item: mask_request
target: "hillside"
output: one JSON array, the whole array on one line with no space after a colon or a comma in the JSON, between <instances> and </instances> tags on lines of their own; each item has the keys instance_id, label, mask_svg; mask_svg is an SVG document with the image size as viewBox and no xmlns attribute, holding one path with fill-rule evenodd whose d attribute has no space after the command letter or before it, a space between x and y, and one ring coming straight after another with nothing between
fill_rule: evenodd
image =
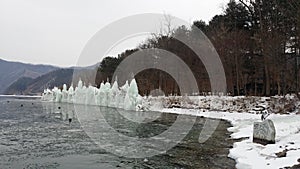
<instances>
[{"instance_id":1,"label":"hillside","mask_svg":"<svg viewBox=\"0 0 300 169\"><path fill-rule=\"evenodd\" d=\"M60 86L63 84L70 84L72 80L73 74L74 69L60 69L53 71L38 77L34 79L25 78L21 78L9 86L5 92L5 94L20 94L33 95L37 94L42 93L45 88L52 88L55 86Z\"/></svg>"},{"instance_id":2,"label":"hillside","mask_svg":"<svg viewBox=\"0 0 300 169\"><path fill-rule=\"evenodd\" d=\"M30 83L32 83L33 79L28 77L21 77L7 88L4 93L7 94L9 94L22 95L24 90L25 90Z\"/></svg>"},{"instance_id":3,"label":"hillside","mask_svg":"<svg viewBox=\"0 0 300 169\"><path fill-rule=\"evenodd\" d=\"M0 59L0 94L2 94L6 91L9 86L16 82L20 79L20 81L29 82L27 81L29 80L25 78L31 78L34 79L38 77L54 70L58 69L57 67L46 65L38 65L28 64L17 62L13 62L7 61Z\"/></svg>"},{"instance_id":4,"label":"hillside","mask_svg":"<svg viewBox=\"0 0 300 169\"><path fill-rule=\"evenodd\" d=\"M32 95L38 95L42 93L44 89L49 88L58 87L62 87L63 84L71 85L72 83L77 84L78 80L81 79L86 84L94 84L95 79L92 77L95 77L95 71L92 69L88 68L84 69L83 68L79 69L73 68L61 69L55 70L53 71L38 77L34 79L30 78L21 78L17 80L17 81L10 85L4 93L9 95L13 94Z\"/></svg>"}]
</instances>

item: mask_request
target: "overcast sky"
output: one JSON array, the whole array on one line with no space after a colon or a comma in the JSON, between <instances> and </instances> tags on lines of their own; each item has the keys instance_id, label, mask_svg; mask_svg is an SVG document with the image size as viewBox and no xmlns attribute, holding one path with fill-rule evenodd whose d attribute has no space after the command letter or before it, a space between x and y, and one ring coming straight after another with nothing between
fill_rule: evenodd
<instances>
[{"instance_id":1,"label":"overcast sky","mask_svg":"<svg viewBox=\"0 0 300 169\"><path fill-rule=\"evenodd\" d=\"M48 64L66 67L76 65L77 59L88 40L100 29L110 23L123 17L143 13L166 13L185 20L191 23L195 20L200 20L209 21L214 15L222 13L223 8L229 0L134 0L37 0L0 0L0 58L7 60L38 64ZM131 48L138 43L129 42L127 48ZM115 55L124 49L118 49L110 54Z\"/></svg>"}]
</instances>

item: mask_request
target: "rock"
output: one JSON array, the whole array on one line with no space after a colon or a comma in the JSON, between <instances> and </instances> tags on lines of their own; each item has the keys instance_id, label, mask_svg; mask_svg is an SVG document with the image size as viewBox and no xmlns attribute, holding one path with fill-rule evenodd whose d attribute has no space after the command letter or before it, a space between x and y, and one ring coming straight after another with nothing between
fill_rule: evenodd
<instances>
[{"instance_id":1,"label":"rock","mask_svg":"<svg viewBox=\"0 0 300 169\"><path fill-rule=\"evenodd\" d=\"M253 141L254 143L258 143L264 145L271 144L275 144L275 138L276 132L274 124L274 123L269 119L262 122L256 122L254 123L253 132Z\"/></svg>"},{"instance_id":2,"label":"rock","mask_svg":"<svg viewBox=\"0 0 300 169\"><path fill-rule=\"evenodd\" d=\"M285 111L288 112L294 112L296 109L295 103L292 102L287 104L284 106Z\"/></svg>"},{"instance_id":3,"label":"rock","mask_svg":"<svg viewBox=\"0 0 300 169\"><path fill-rule=\"evenodd\" d=\"M287 153L287 152L286 148L285 150L281 151L283 152L275 153L278 158L286 157Z\"/></svg>"}]
</instances>

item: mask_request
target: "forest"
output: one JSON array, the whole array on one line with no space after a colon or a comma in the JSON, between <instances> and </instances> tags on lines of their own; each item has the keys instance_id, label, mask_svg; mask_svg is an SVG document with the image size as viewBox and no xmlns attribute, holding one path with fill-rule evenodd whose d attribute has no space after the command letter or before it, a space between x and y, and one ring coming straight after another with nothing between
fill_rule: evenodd
<instances>
[{"instance_id":1,"label":"forest","mask_svg":"<svg viewBox=\"0 0 300 169\"><path fill-rule=\"evenodd\" d=\"M155 34L144 42L134 49L127 50L116 57L107 56L103 60L98 68L96 80L97 85L104 81L112 79L113 74L117 67L123 59L138 51L145 49L163 49L175 54L183 60L189 67L192 71L197 81L200 93L211 92L211 88L209 78L206 70L202 62L190 48L174 37L183 37L196 46L201 45L202 41L194 38L194 34L198 28L205 34L213 45L220 57L226 74L227 92L230 95L250 95L261 96L282 95L299 92L299 84L300 20L300 0L231 0L224 8L224 13L215 16L207 23L201 20L194 21L191 27L183 26L168 30L167 32ZM172 77L165 72L153 69L147 69L135 75L141 95L149 95L152 90L156 89L160 89L167 95L181 95L178 86Z\"/></svg>"}]
</instances>

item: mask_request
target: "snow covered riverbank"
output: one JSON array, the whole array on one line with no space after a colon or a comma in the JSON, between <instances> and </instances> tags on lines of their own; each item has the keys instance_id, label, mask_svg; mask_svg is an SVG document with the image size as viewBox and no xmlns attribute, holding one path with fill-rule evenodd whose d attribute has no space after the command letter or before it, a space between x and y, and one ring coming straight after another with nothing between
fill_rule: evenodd
<instances>
[{"instance_id":1,"label":"snow covered riverbank","mask_svg":"<svg viewBox=\"0 0 300 169\"><path fill-rule=\"evenodd\" d=\"M279 168L290 167L299 164L298 159L300 159L300 115L290 114L292 115L283 115L273 114L269 116L269 119L273 120L276 128L276 144L272 144L264 146L256 143L252 143L253 122L260 121L260 115L247 113L240 113L218 112L214 111L204 112L200 110L194 109L186 109L175 108L171 109L163 109L160 111L171 113L191 115L207 117L212 118L222 119L230 121L233 127L227 129L234 133L230 136L234 139L240 139L243 141L237 141L234 146L230 151L229 157L235 159L237 163L236 167L239 169L253 168L254 169L268 168L272 169ZM277 157L276 153L284 154L287 150L286 157Z\"/></svg>"},{"instance_id":2,"label":"snow covered riverbank","mask_svg":"<svg viewBox=\"0 0 300 169\"><path fill-rule=\"evenodd\" d=\"M201 109L207 111L237 112L249 112L255 114L259 112L253 110L257 109L257 106L263 106L268 107L271 113L285 114L296 113L300 113L297 108L300 107L300 101L296 95L286 95L285 97L281 96L264 97L252 96L172 96L164 97L166 96L154 97L148 97L145 99L153 105L149 109L155 109L158 107L159 110L161 107L168 108L172 108L177 107L175 108L196 109Z\"/></svg>"}]
</instances>

